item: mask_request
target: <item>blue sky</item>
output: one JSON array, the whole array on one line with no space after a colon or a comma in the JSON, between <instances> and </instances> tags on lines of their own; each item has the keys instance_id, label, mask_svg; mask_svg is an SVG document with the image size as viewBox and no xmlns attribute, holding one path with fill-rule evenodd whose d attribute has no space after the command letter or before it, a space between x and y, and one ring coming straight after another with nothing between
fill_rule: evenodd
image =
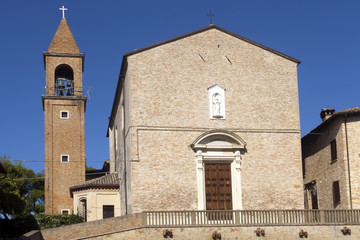
<instances>
[{"instance_id":1,"label":"blue sky","mask_svg":"<svg viewBox=\"0 0 360 240\"><path fill-rule=\"evenodd\" d=\"M109 155L106 131L123 54L174 37L208 26L210 20L205 14L210 10L215 14L212 22L216 25L302 61L298 68L299 92L302 136L320 123L320 108L329 107L340 110L359 106L358 100L360 53L360 12L360 1L310 0L295 1L291 0L229 0L219 1L211 0L203 1L175 0L131 1L108 0L104 1L75 0L39 0L30 2L25 0L4 0L1 5L0 24L1 29L0 48L1 89L0 100L1 117L0 132L0 154L10 155L12 160L35 160L40 162L26 162L26 165L38 171L43 170L44 148L44 125L41 95L45 93L45 75L42 53L46 51L61 19L61 13L58 9L63 5L67 8L66 17L81 52L85 53L85 71L83 77L83 85L91 88L85 118L86 156L90 166L100 168Z\"/></svg>"}]
</instances>

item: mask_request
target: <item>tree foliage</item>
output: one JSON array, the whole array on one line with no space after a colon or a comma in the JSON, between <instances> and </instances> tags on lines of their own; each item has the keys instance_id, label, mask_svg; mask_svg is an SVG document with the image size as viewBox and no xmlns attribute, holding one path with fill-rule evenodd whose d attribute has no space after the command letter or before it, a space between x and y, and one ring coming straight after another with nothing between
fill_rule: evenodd
<instances>
[{"instance_id":1,"label":"tree foliage","mask_svg":"<svg viewBox=\"0 0 360 240\"><path fill-rule=\"evenodd\" d=\"M0 213L4 215L6 219L9 215L14 216L27 215L31 213L44 213L44 172L34 173L34 171L23 166L21 162L18 162L14 164L10 161L10 157L5 156L0 157L0 161L8 173L0 177Z\"/></svg>"},{"instance_id":2,"label":"tree foliage","mask_svg":"<svg viewBox=\"0 0 360 240\"><path fill-rule=\"evenodd\" d=\"M74 214L70 215L52 215L37 214L33 215L20 216L12 219L0 219L0 239L6 237L12 238L21 236L22 235L33 230L41 230L49 228L60 227L60 226L74 224L84 222L83 217Z\"/></svg>"},{"instance_id":3,"label":"tree foliage","mask_svg":"<svg viewBox=\"0 0 360 240\"><path fill-rule=\"evenodd\" d=\"M78 215L73 214L69 215L47 215L37 214L36 213L35 218L40 229L44 229L58 227L64 225L69 225L84 222L84 218Z\"/></svg>"}]
</instances>

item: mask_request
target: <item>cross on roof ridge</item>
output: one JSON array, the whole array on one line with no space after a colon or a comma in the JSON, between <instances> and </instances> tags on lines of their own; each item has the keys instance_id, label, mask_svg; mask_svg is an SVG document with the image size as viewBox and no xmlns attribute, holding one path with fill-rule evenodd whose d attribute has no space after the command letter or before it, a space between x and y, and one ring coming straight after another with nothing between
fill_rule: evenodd
<instances>
[{"instance_id":1,"label":"cross on roof ridge","mask_svg":"<svg viewBox=\"0 0 360 240\"><path fill-rule=\"evenodd\" d=\"M210 24L212 24L212 17L216 15L212 13L210 9L209 13L208 13L205 15L210 17Z\"/></svg>"},{"instance_id":2,"label":"cross on roof ridge","mask_svg":"<svg viewBox=\"0 0 360 240\"><path fill-rule=\"evenodd\" d=\"M58 9L62 11L62 18L65 18L65 11L68 10L68 9L63 6L61 6L63 7Z\"/></svg>"}]
</instances>

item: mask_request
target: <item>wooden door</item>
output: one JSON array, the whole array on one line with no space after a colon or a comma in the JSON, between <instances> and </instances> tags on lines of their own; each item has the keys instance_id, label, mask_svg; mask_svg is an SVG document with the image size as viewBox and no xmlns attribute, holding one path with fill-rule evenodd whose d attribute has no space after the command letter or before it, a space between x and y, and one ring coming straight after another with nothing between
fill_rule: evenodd
<instances>
[{"instance_id":1,"label":"wooden door","mask_svg":"<svg viewBox=\"0 0 360 240\"><path fill-rule=\"evenodd\" d=\"M232 210L232 198L231 175L231 167L229 163L205 163L205 175L206 207L207 210Z\"/></svg>"}]
</instances>

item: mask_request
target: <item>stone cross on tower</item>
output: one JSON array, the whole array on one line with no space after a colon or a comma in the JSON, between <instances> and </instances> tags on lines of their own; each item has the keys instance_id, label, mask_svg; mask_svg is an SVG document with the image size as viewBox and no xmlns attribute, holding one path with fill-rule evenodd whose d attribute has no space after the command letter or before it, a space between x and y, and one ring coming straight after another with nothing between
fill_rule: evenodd
<instances>
[{"instance_id":1,"label":"stone cross on tower","mask_svg":"<svg viewBox=\"0 0 360 240\"><path fill-rule=\"evenodd\" d=\"M60 8L58 9L62 11L62 18L65 18L65 11L69 9L65 8L64 7L63 5L62 8Z\"/></svg>"}]
</instances>

